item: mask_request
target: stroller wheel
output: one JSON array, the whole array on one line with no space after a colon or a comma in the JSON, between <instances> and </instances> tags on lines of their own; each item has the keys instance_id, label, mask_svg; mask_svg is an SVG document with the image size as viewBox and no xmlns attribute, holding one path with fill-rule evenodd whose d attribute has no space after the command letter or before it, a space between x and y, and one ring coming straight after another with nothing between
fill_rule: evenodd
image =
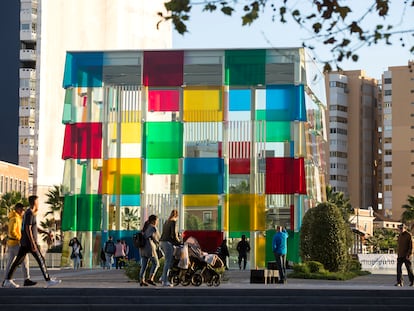
<instances>
[{"instance_id":1,"label":"stroller wheel","mask_svg":"<svg viewBox=\"0 0 414 311\"><path fill-rule=\"evenodd\" d=\"M195 286L200 286L202 284L203 280L202 276L198 273L197 273L193 275L191 279L191 283Z\"/></svg>"},{"instance_id":2,"label":"stroller wheel","mask_svg":"<svg viewBox=\"0 0 414 311\"><path fill-rule=\"evenodd\" d=\"M191 283L191 279L186 276L181 280L181 285L186 286L190 285Z\"/></svg>"},{"instance_id":3,"label":"stroller wheel","mask_svg":"<svg viewBox=\"0 0 414 311\"><path fill-rule=\"evenodd\" d=\"M171 282L174 286L178 286L180 282L180 279L178 275L174 275L171 280Z\"/></svg>"},{"instance_id":4,"label":"stroller wheel","mask_svg":"<svg viewBox=\"0 0 414 311\"><path fill-rule=\"evenodd\" d=\"M221 282L220 283L220 279L219 275L214 275L212 278L212 284L216 287L218 287L219 286Z\"/></svg>"}]
</instances>

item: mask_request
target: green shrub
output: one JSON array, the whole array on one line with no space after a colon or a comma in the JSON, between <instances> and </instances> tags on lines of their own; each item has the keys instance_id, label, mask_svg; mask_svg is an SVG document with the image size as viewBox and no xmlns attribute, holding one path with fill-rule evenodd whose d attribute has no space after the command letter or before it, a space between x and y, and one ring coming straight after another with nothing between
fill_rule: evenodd
<instances>
[{"instance_id":1,"label":"green shrub","mask_svg":"<svg viewBox=\"0 0 414 311\"><path fill-rule=\"evenodd\" d=\"M360 262L357 259L353 259L348 262L348 271L361 271L362 267Z\"/></svg>"},{"instance_id":2,"label":"green shrub","mask_svg":"<svg viewBox=\"0 0 414 311\"><path fill-rule=\"evenodd\" d=\"M126 265L124 269L125 275L131 280L139 281L139 275L141 267L140 263L134 260L131 260L126 263ZM154 280L157 281L161 277L164 264L164 258L160 258L162 259L159 259L160 266L157 271ZM150 276L149 275L150 268L151 264L149 261L146 273L146 277Z\"/></svg>"},{"instance_id":3,"label":"green shrub","mask_svg":"<svg viewBox=\"0 0 414 311\"><path fill-rule=\"evenodd\" d=\"M294 264L293 266L293 270L295 273L299 273L308 274L310 273L309 266L305 264L300 263L298 264Z\"/></svg>"},{"instance_id":4,"label":"green shrub","mask_svg":"<svg viewBox=\"0 0 414 311\"><path fill-rule=\"evenodd\" d=\"M317 261L323 264L326 269L333 272L346 270L349 257L348 253L349 245L348 232L350 229L348 225L344 220L341 211L337 206L326 202L319 204L315 207L308 210L304 216L300 236L300 245L301 257L306 261Z\"/></svg>"},{"instance_id":5,"label":"green shrub","mask_svg":"<svg viewBox=\"0 0 414 311\"><path fill-rule=\"evenodd\" d=\"M324 272L324 267L322 263L315 261L307 261L309 262L305 262L305 266L306 264L309 268L309 270L311 273Z\"/></svg>"}]
</instances>

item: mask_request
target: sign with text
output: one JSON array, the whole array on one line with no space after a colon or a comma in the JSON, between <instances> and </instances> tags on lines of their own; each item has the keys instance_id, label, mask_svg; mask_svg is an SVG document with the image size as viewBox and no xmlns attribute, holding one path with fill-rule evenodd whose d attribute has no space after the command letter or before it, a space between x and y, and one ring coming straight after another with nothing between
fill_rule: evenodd
<instances>
[{"instance_id":1,"label":"sign with text","mask_svg":"<svg viewBox=\"0 0 414 311\"><path fill-rule=\"evenodd\" d=\"M363 270L387 270L391 269L395 270L397 262L397 255L395 254L358 254L358 258Z\"/></svg>"}]
</instances>

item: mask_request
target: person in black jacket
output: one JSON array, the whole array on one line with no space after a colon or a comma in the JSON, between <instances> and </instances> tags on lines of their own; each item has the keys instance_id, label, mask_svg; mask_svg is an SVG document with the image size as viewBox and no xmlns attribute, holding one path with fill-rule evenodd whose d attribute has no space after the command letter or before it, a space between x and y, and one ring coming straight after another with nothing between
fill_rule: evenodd
<instances>
[{"instance_id":1,"label":"person in black jacket","mask_svg":"<svg viewBox=\"0 0 414 311\"><path fill-rule=\"evenodd\" d=\"M173 253L174 249L173 246L182 244L178 236L177 229L178 210L174 209L171 213L167 221L163 224L163 229L160 240L160 246L164 254L165 258L162 276L161 278L163 286L172 287L173 285L169 282L168 277L168 272L171 266L173 257Z\"/></svg>"},{"instance_id":2,"label":"person in black jacket","mask_svg":"<svg viewBox=\"0 0 414 311\"><path fill-rule=\"evenodd\" d=\"M228 240L224 239L223 240L217 251L217 254L222 261L225 267L225 270L228 270L227 261L227 257L229 257L229 252L226 241Z\"/></svg>"},{"instance_id":3,"label":"person in black jacket","mask_svg":"<svg viewBox=\"0 0 414 311\"><path fill-rule=\"evenodd\" d=\"M250 250L250 246L247 240L245 235L242 235L242 238L237 245L237 250L239 254L238 259L238 261L239 269L242 269L241 264L243 260L243 270L247 269L246 268L247 260L247 254Z\"/></svg>"}]
</instances>

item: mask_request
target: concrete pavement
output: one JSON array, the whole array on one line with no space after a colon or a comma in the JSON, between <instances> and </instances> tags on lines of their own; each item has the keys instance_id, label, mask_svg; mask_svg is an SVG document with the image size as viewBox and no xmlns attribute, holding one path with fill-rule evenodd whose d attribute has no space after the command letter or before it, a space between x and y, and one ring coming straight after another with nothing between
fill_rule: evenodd
<instances>
[{"instance_id":1,"label":"concrete pavement","mask_svg":"<svg viewBox=\"0 0 414 311\"><path fill-rule=\"evenodd\" d=\"M288 278L288 284L250 284L250 270L227 270L223 276L221 284L218 288L228 289L233 288L243 289L254 288L301 289L345 289L356 290L367 289L371 290L375 289L400 290L414 290L414 289L407 286L402 288L394 286L395 282L395 275L389 274L373 274L359 277L346 281L315 280L299 279ZM128 279L123 270L104 270L100 268L92 269L81 269L74 271L73 269L66 268L62 269L49 269L51 276L61 279L62 283L56 286L60 288L140 288L139 284L135 281ZM39 269L33 268L31 270L32 279L38 282L37 287L43 287L45 283ZM15 280L21 286L23 282L21 269L17 269L15 275ZM196 287L191 285L186 287L179 285L173 289L187 288L205 288L208 286L203 283L200 287ZM405 275L405 284L408 285L408 279Z\"/></svg>"}]
</instances>

